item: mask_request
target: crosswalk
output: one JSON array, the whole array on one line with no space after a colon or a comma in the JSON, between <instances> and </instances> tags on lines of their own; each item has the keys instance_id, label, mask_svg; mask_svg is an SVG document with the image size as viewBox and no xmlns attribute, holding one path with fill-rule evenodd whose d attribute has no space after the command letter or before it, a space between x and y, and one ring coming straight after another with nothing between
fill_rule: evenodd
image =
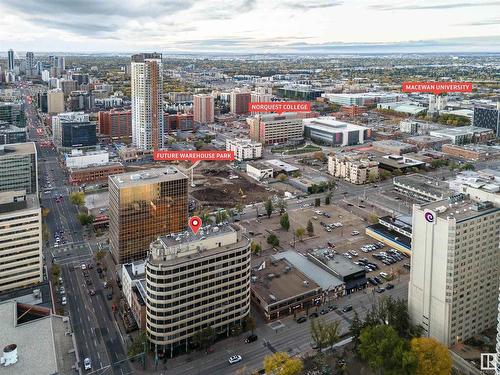
<instances>
[{"instance_id":1,"label":"crosswalk","mask_svg":"<svg viewBox=\"0 0 500 375\"><path fill-rule=\"evenodd\" d=\"M49 250L55 262L59 264L69 264L73 263L77 261L82 261L92 258L92 251L89 244L85 242L73 242L57 247L58 248L53 247L49 248Z\"/></svg>"}]
</instances>

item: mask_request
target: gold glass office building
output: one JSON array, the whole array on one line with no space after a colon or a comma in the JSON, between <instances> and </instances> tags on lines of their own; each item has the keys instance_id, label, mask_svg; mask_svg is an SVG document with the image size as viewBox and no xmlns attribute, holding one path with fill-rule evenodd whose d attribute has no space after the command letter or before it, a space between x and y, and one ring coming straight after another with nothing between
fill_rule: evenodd
<instances>
[{"instance_id":1,"label":"gold glass office building","mask_svg":"<svg viewBox=\"0 0 500 375\"><path fill-rule=\"evenodd\" d=\"M147 253L151 242L161 235L184 230L188 223L188 177L176 169L168 167L109 176L109 197L110 243L113 257L118 264L127 263L146 258Z\"/></svg>"}]
</instances>

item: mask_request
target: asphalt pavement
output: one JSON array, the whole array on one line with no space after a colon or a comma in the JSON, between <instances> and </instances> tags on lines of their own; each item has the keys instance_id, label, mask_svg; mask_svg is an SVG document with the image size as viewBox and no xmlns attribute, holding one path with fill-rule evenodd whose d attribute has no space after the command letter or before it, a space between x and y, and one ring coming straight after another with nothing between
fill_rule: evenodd
<instances>
[{"instance_id":1,"label":"asphalt pavement","mask_svg":"<svg viewBox=\"0 0 500 375\"><path fill-rule=\"evenodd\" d=\"M127 360L124 338L111 309L111 302L106 297L108 290L103 287L104 279L100 278L95 266L88 271L88 278L92 282L88 286L80 265L93 263L93 254L97 249L96 242L91 233L87 233L78 220L78 208L69 200L70 193L79 189L68 185L62 158L51 146L46 145L42 147L43 142L50 140L36 113L36 109L26 100L26 112L28 123L28 138L37 143L38 161L39 187L42 208L48 208L49 212L44 221L48 228L48 238L44 243L44 255L49 274L53 261L61 266L63 283L68 304L61 306L61 295L57 291L53 297L57 301L57 305L65 309L65 315L70 317L77 344L81 370L87 374L103 375L108 374L124 375L133 373ZM83 358L91 358L92 370L83 371ZM60 243L56 245L55 236L56 232L61 238ZM88 291L95 290L95 295L91 296ZM59 231L63 231L62 237Z\"/></svg>"}]
</instances>

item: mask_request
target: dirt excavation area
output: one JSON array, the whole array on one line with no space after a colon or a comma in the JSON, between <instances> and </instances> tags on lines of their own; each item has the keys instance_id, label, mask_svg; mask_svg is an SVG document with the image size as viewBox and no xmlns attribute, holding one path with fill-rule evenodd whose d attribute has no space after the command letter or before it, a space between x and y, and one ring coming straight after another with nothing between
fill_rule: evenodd
<instances>
[{"instance_id":1,"label":"dirt excavation area","mask_svg":"<svg viewBox=\"0 0 500 375\"><path fill-rule=\"evenodd\" d=\"M244 172L234 170L223 163L211 162L213 163L202 163L194 169L194 181L195 187L191 187L191 196L197 200L205 207L234 207L237 201L244 205L260 201L272 194L263 187L257 183L252 181Z\"/></svg>"}]
</instances>

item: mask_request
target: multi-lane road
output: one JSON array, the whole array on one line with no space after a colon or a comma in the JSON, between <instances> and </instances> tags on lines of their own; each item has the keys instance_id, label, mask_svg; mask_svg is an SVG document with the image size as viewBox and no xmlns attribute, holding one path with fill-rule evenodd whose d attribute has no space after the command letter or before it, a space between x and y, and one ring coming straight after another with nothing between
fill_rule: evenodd
<instances>
[{"instance_id":1,"label":"multi-lane road","mask_svg":"<svg viewBox=\"0 0 500 375\"><path fill-rule=\"evenodd\" d=\"M166 365L161 364L158 368L160 374L167 375L206 375L210 374L225 375L234 374L238 371L243 374L250 374L263 368L263 360L266 355L270 355L277 351L283 351L293 355L312 351L311 342L310 325L309 321L301 324L296 323L292 317L287 317L278 322L258 325L255 331L259 338L256 342L248 344L244 343L245 333L237 338L229 338L214 345L215 351L209 354L196 353L193 357L188 355L168 360ZM400 280L395 283L395 288L387 291L382 294L372 293L373 287L339 299L331 302L339 308L320 317L328 321L338 320L341 334L347 334L356 310L360 318L364 318L374 302L389 295L397 299L406 299L408 291L408 274L401 276ZM243 361L234 365L228 364L228 358L232 355L242 355ZM353 311L342 313L341 308L347 305L353 305ZM264 345L264 341L268 341L269 345ZM275 324L281 328L274 329Z\"/></svg>"},{"instance_id":2,"label":"multi-lane road","mask_svg":"<svg viewBox=\"0 0 500 375\"><path fill-rule=\"evenodd\" d=\"M84 276L81 265L94 263L93 254L97 249L96 242L91 233L87 233L78 220L78 209L70 200L69 195L76 189L67 184L67 178L60 155L50 145L41 146L49 139L35 109L25 96L29 140L37 143L38 160L39 186L42 207L48 208L48 214L44 219L49 234L44 243L44 254L49 273L53 263L61 266L63 284L67 301L66 305L62 306L62 296L54 287L56 306L62 307L70 318L77 343L79 363L83 372L83 358L91 358L92 370L87 370L86 374L105 375L110 374L123 375L132 373L127 358L124 339L111 308L111 302L106 297L109 292L103 284L107 277L112 278L111 274L101 279L95 267L86 271L89 277ZM62 239L56 245L55 236L56 232ZM95 295L90 296L90 290L95 291Z\"/></svg>"}]
</instances>

